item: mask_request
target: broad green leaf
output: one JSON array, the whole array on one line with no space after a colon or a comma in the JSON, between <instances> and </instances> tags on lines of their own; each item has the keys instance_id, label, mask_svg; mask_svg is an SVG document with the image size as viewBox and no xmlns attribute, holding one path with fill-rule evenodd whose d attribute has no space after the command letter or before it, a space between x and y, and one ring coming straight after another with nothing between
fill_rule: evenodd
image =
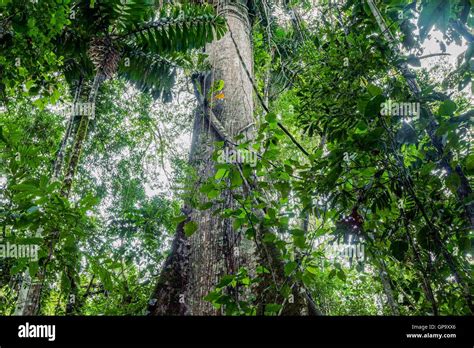
<instances>
[{"instance_id":1,"label":"broad green leaf","mask_svg":"<svg viewBox=\"0 0 474 348\"><path fill-rule=\"evenodd\" d=\"M215 179L217 180L221 179L226 176L227 176L228 172L229 171L225 168L221 168L219 169L218 169L215 175Z\"/></svg>"},{"instance_id":2,"label":"broad green leaf","mask_svg":"<svg viewBox=\"0 0 474 348\"><path fill-rule=\"evenodd\" d=\"M186 223L184 227L184 232L187 237L189 237L193 235L197 230L198 229L198 225L195 221L191 221L187 223Z\"/></svg>"},{"instance_id":3,"label":"broad green leaf","mask_svg":"<svg viewBox=\"0 0 474 348\"><path fill-rule=\"evenodd\" d=\"M297 263L295 261L291 261L287 263L284 268L285 275L288 276L293 273L293 272L297 267Z\"/></svg>"}]
</instances>

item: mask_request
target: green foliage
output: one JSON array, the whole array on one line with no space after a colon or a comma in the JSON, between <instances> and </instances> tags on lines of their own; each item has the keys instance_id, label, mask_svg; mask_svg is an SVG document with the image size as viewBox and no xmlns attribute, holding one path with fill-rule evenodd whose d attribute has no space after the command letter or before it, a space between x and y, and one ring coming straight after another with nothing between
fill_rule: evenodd
<instances>
[{"instance_id":1,"label":"green foliage","mask_svg":"<svg viewBox=\"0 0 474 348\"><path fill-rule=\"evenodd\" d=\"M65 28L70 22L68 15L71 6L70 1L55 2L47 1L36 2L23 0L10 2L1 8L0 15L0 52L0 96L3 101L19 92L25 96L33 96L41 93L42 98L34 102L41 106L49 102L54 104L60 95L57 86L58 78L53 72L58 70L64 60L58 52L54 40Z\"/></svg>"},{"instance_id":2,"label":"green foliage","mask_svg":"<svg viewBox=\"0 0 474 348\"><path fill-rule=\"evenodd\" d=\"M287 23L271 1L252 3L254 64L256 99L256 134L252 140L234 139L236 146L220 140L214 147L214 170L207 178L196 177L179 148L183 134L191 132L190 118L195 104L193 95L181 96L171 105L172 96L189 88L179 77L208 69L205 54L196 51L226 33L226 23L209 5L167 4L152 0L40 1L21 1L5 1L0 18L0 234L0 243L29 244L39 246L39 259L0 257L0 314L13 314L19 286L27 271L32 278L45 269L40 315L64 315L72 293L76 300L75 315L142 315L168 252L177 224L183 224L185 237L200 238L201 226L178 208L186 201L186 209L208 210L213 217L229 220L227 226L247 246L279 255L273 264L264 263L260 254L254 269L239 267L223 275L204 299L225 315L281 315L294 294L303 292L324 315L472 315L465 289L472 285L472 234L466 208L472 201L472 103L468 86L472 84L472 42L467 45L454 68L436 64L443 69L441 78L425 67L421 51L435 29L443 33L441 51L465 37L460 24L472 29L471 1L376 1L401 50L395 55L365 2L351 0L344 4L289 1L283 12L293 7L301 11L319 7L305 22L296 10ZM60 108L68 103L79 79L84 79L86 92L96 71L109 72L96 101L96 118L88 123L88 141L84 143L72 192L68 199L61 191L61 178L54 178L53 169L67 125ZM219 161L219 150L226 148L257 154L257 163ZM416 68L411 72L422 92L413 94L398 67L406 63ZM66 139L66 159L70 154L80 119L76 116L71 123L72 137ZM208 97L222 98L226 81L213 81ZM404 115L406 104L419 106L419 115ZM349 255L333 250L337 247L358 252ZM270 292L277 296L262 300Z\"/></svg>"},{"instance_id":3,"label":"green foliage","mask_svg":"<svg viewBox=\"0 0 474 348\"><path fill-rule=\"evenodd\" d=\"M305 38L292 52L284 51L287 39L296 42L291 29L265 24L266 17L254 29L257 88L262 96L269 96L271 112L262 117L256 142L261 143L259 160L254 172L259 177L248 197L240 194L241 185L231 186L232 173L236 165L218 166L213 181L204 183L201 190L216 208L230 189L239 204L235 209L213 208L214 212L234 220L234 228L254 241L258 229L268 230L262 240L279 248L285 263L284 272L288 279L301 280L324 313L342 315L393 314L392 310L378 295L388 296L386 280L399 314L432 314L433 303L423 284L430 283L439 312L445 314L469 314L470 309L461 285L451 282L454 266L470 282L471 235L462 202L456 196L462 184L458 173L445 174L439 168L439 155L426 129L429 125L427 110L432 109L438 123L436 134L443 138L444 156L452 156L451 166L460 165L461 170L468 170L470 157L469 122L465 118L457 127L451 122L471 108L463 94L449 98L446 86L429 78L421 78L421 95L411 95L404 78L390 73L402 60L419 67L422 61L416 56L399 57L392 54L370 11L358 2L351 2L346 6L341 6L338 29L323 20L317 22L312 32L299 28ZM418 26L421 35L412 42L405 36L404 45L419 46L433 28L443 31L450 41L460 38L452 25L458 9L453 2L422 2ZM391 30L413 36L413 24L406 20L414 17L412 3L392 1L380 8L392 21ZM329 263L331 246L343 244L346 248L363 244L366 256L362 261L353 257L340 263ZM399 113L392 115L381 112L388 100L421 104L419 117L407 117ZM272 95L272 89L281 88L282 62L300 64L282 85L286 92ZM278 122L283 122L305 149L312 149L309 156L304 156L279 128ZM215 304L224 295L223 306L227 309L228 301L219 286L207 299ZM268 303L263 312L267 315L278 314L283 303ZM443 248L453 255L454 261L446 257ZM443 11L443 16L429 15ZM397 23L400 10L404 14ZM256 278L256 285L263 280Z\"/></svg>"}]
</instances>

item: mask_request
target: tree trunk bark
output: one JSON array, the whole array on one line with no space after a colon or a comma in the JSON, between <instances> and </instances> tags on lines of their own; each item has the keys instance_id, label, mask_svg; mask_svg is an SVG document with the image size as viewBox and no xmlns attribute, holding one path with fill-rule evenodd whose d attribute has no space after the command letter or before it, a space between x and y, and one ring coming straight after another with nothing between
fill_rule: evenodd
<instances>
[{"instance_id":1,"label":"tree trunk bark","mask_svg":"<svg viewBox=\"0 0 474 348\"><path fill-rule=\"evenodd\" d=\"M67 198L70 194L74 178L76 174L83 147L87 136L88 126L95 110L95 106L99 88L100 86L106 78L102 71L97 71L90 90L86 106L88 113L87 115L82 115L75 138L64 180L63 182L62 195ZM74 269L69 266L66 270L66 276L70 282L70 291L66 298L67 302L66 309L66 315L75 315L78 304L78 286L74 277Z\"/></svg>"},{"instance_id":2,"label":"tree trunk bark","mask_svg":"<svg viewBox=\"0 0 474 348\"><path fill-rule=\"evenodd\" d=\"M166 261L149 307L151 315L218 315L222 312L214 308L211 303L202 299L213 290L221 277L227 274L235 274L241 266L251 270L255 268L253 243L243 237L232 228L232 221L212 214L211 209L203 211L186 208L188 219L198 224L198 230L188 239L183 235L183 223L179 225L170 256ZM220 133L204 114L210 112L216 117L227 134L232 138L241 130L247 128L247 135L251 138L253 131L248 128L253 122L253 103L252 86L235 51L232 35L241 53L247 67L253 67L253 56L250 38L251 30L246 6L238 3L232 4L219 4L218 8L226 18L230 30L221 40L209 44L206 48L212 68L211 73L201 79L201 89L204 99L204 113L196 113L190 157L190 161L197 173L197 177L205 180L214 175L215 169L212 157L214 142L224 140ZM208 100L209 92L214 82L220 80L224 82L223 94L225 98L219 99L212 97ZM230 193L226 192L221 197L224 201L223 208L235 208L236 204Z\"/></svg>"},{"instance_id":3,"label":"tree trunk bark","mask_svg":"<svg viewBox=\"0 0 474 348\"><path fill-rule=\"evenodd\" d=\"M387 271L387 269L384 261L380 260L379 276L380 276L384 291L385 294L387 298L387 301L391 310L393 316L399 316L400 314L397 303L394 297L392 286L390 281L390 277Z\"/></svg>"},{"instance_id":4,"label":"tree trunk bark","mask_svg":"<svg viewBox=\"0 0 474 348\"><path fill-rule=\"evenodd\" d=\"M88 105L85 107L89 108L89 115L82 115L81 119L76 135L70 157L63 184L62 193L64 197L68 197L71 191L72 185L78 166L81 153L87 134L88 126L90 122L91 116L90 112L93 112L97 97L99 87L105 79L105 75L100 71L98 71L95 76L87 101Z\"/></svg>"},{"instance_id":5,"label":"tree trunk bark","mask_svg":"<svg viewBox=\"0 0 474 348\"><path fill-rule=\"evenodd\" d=\"M26 281L21 290L17 301L17 305L14 315L38 315L40 307L41 298L41 294L43 287L46 274L46 267L52 255L54 249L54 245L57 237L57 230L51 234L49 257L45 259L38 272L34 280L28 274L25 278ZM71 154L61 192L64 197L68 197L72 187L73 180L77 170L81 153L87 134L88 125L90 121L91 115L82 115L80 123L77 130ZM101 71L97 71L87 101L91 108L87 111L91 112L95 106L97 96L99 87L106 78ZM77 289L76 284L71 284L71 289Z\"/></svg>"},{"instance_id":6,"label":"tree trunk bark","mask_svg":"<svg viewBox=\"0 0 474 348\"><path fill-rule=\"evenodd\" d=\"M65 151L70 138L73 131L74 126L74 122L76 115L75 111L77 103L79 102L82 90L83 90L83 77L81 76L78 81L75 93L70 117L67 123L66 131L60 144L56 158L53 165L53 179L57 179L60 177L63 166Z\"/></svg>"},{"instance_id":7,"label":"tree trunk bark","mask_svg":"<svg viewBox=\"0 0 474 348\"><path fill-rule=\"evenodd\" d=\"M431 284L429 280L429 274L425 268L423 264L421 256L417 246L411 234L409 223L404 215L405 224L405 228L408 242L414 254L415 259L418 265L420 275L422 282L422 287L425 294L426 298L430 303L432 307L434 317L439 315L438 311L438 307L434 295Z\"/></svg>"},{"instance_id":8,"label":"tree trunk bark","mask_svg":"<svg viewBox=\"0 0 474 348\"><path fill-rule=\"evenodd\" d=\"M36 308L39 300L31 298L27 298L33 294L40 294L39 290L33 290L34 287L38 287L38 284L32 284L32 280L28 269L23 274L18 297L15 309L14 315L32 315L37 314L39 308ZM75 115L74 111L80 95L81 93L83 81L81 77L76 88L73 101L73 108L66 127L66 131L60 144L53 166L53 179L59 179L62 168L64 159L64 155L67 143L72 133L73 126ZM43 278L43 274L38 274L36 282L42 282ZM37 235L37 237L41 237L41 235Z\"/></svg>"},{"instance_id":9,"label":"tree trunk bark","mask_svg":"<svg viewBox=\"0 0 474 348\"><path fill-rule=\"evenodd\" d=\"M311 298L298 281L293 282L291 300L283 297L278 290L291 278L285 277L280 252L272 242L262 242L264 232L258 227L255 241L246 238L232 228L232 220L213 215L210 210L201 211L193 209L189 209L185 212L189 220L195 221L200 227L188 240L182 231L184 222L179 225L171 253L167 259L148 307L149 315L222 315L222 309L218 310L202 298L213 290L222 276L236 273L240 267L245 267L252 277L258 263L272 271L270 275L266 274L257 288L251 289L257 293L257 312L263 314L266 303L284 304L279 314L288 315L302 315L306 305L308 313L316 315L321 314L314 304L309 302ZM190 158L190 162L197 172L197 177L205 180L214 175L215 167L212 157L214 141L222 140L232 143L235 135L243 134L246 139L252 139L255 134L253 127L253 56L250 37L251 31L247 7L241 1L230 4L223 0L218 6L227 20L229 30L222 39L207 46L212 72L201 80L200 88L195 87L196 96L203 107L203 114L196 113ZM203 96L207 98L214 82L220 80L224 82L223 94L224 98L203 99L199 91L203 91ZM223 208L236 208L237 204L230 191L222 194ZM248 291L237 291L231 295L237 300L247 300ZM245 180L244 193L253 188L253 183ZM263 211L256 211L257 216L263 216Z\"/></svg>"},{"instance_id":10,"label":"tree trunk bark","mask_svg":"<svg viewBox=\"0 0 474 348\"><path fill-rule=\"evenodd\" d=\"M235 274L241 266L251 270L256 267L253 258L254 250L252 242L244 238L232 228L232 220L213 215L211 209L203 211L193 210L190 215L191 220L198 222L199 229L190 239L189 268L188 288L184 296L189 315L204 315L221 314L212 304L202 299L213 290L221 277L227 274ZM241 53L246 66L253 70L253 55L250 38L251 32L247 9L243 4L225 4L220 9L225 16L230 30L223 39L208 45L207 50L212 68L212 73L204 83L203 90L207 92L212 86L214 81L224 80L223 94L225 99L220 100L211 98L209 106L228 133L232 137L238 134L239 130L249 127L253 122L253 103L252 86L245 73L244 68L235 51L232 35ZM198 118L195 127L195 136L193 140L192 161L196 166L199 177L207 178L215 174L214 163L212 159L213 143L220 140L213 131L209 131L209 125L205 118ZM223 196L225 208L236 208L236 202L230 197L230 192L225 192ZM251 139L253 134L248 134Z\"/></svg>"}]
</instances>

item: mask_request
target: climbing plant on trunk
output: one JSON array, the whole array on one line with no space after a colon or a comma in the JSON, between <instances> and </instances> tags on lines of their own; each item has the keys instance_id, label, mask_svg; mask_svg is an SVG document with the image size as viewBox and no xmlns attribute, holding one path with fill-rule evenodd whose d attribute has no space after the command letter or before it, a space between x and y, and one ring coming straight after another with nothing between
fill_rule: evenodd
<instances>
[{"instance_id":1,"label":"climbing plant on trunk","mask_svg":"<svg viewBox=\"0 0 474 348\"><path fill-rule=\"evenodd\" d=\"M201 205L188 201L183 211L182 221L178 225L170 256L166 261L150 302L149 311L150 315L212 315L228 313L241 314L264 313L266 305L273 305L277 302L283 303L283 314L302 314L305 310L305 302L298 287L288 290L294 294L289 302L280 292L286 281L279 249L270 240L264 240L264 235L273 233L261 225L265 212L260 208L246 214L251 224L256 215L260 217L260 222L256 221L254 235L249 237L234 221L236 217L231 212L246 210L245 197L251 195L256 177L243 174L249 169L248 163L239 163L233 168L227 163L218 163L213 155L218 143L229 149L237 150L236 138L250 142L257 136L254 115L253 92L255 88L252 74L253 68L253 57L251 41L251 29L247 1L237 1L234 5L224 1L216 1L215 5L227 20L228 31L223 38L206 46L211 70L194 81L194 88L199 104L195 117L190 157L190 163L197 173L199 193L208 202ZM260 276L261 283L254 288L244 286L250 284L250 278ZM215 181L226 182L230 185L220 192L214 185ZM209 200L215 203L212 210Z\"/></svg>"}]
</instances>

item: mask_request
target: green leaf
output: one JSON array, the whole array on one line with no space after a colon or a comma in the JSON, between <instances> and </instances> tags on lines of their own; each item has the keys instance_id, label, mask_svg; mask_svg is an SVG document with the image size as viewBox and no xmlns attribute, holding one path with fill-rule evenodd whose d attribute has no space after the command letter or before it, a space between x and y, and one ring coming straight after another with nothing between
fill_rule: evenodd
<instances>
[{"instance_id":1,"label":"green leaf","mask_svg":"<svg viewBox=\"0 0 474 348\"><path fill-rule=\"evenodd\" d=\"M441 104L438 110L438 115L440 116L449 115L447 116L452 116L456 110L457 108L457 104L450 100L447 100L442 103Z\"/></svg>"},{"instance_id":2,"label":"green leaf","mask_svg":"<svg viewBox=\"0 0 474 348\"><path fill-rule=\"evenodd\" d=\"M264 315L277 315L282 307L282 305L274 303L270 304L266 304L265 309Z\"/></svg>"},{"instance_id":3,"label":"green leaf","mask_svg":"<svg viewBox=\"0 0 474 348\"><path fill-rule=\"evenodd\" d=\"M275 123L277 119L276 114L271 112L269 113L265 116L266 121L269 123Z\"/></svg>"},{"instance_id":4,"label":"green leaf","mask_svg":"<svg viewBox=\"0 0 474 348\"><path fill-rule=\"evenodd\" d=\"M377 96L371 98L365 107L364 116L369 119L374 118L379 114L381 109L381 105L383 102L385 98L381 95L377 95Z\"/></svg>"},{"instance_id":5,"label":"green leaf","mask_svg":"<svg viewBox=\"0 0 474 348\"><path fill-rule=\"evenodd\" d=\"M189 237L193 235L197 230L198 229L198 225L195 221L191 221L187 223L186 223L184 227L184 232L187 237Z\"/></svg>"},{"instance_id":6,"label":"green leaf","mask_svg":"<svg viewBox=\"0 0 474 348\"><path fill-rule=\"evenodd\" d=\"M214 205L213 202L205 202L207 203L200 204L198 205L198 209L202 211L210 209Z\"/></svg>"},{"instance_id":7,"label":"green leaf","mask_svg":"<svg viewBox=\"0 0 474 348\"><path fill-rule=\"evenodd\" d=\"M213 189L207 193L207 197L210 199L213 199L219 196L220 191L216 189Z\"/></svg>"},{"instance_id":8,"label":"green leaf","mask_svg":"<svg viewBox=\"0 0 474 348\"><path fill-rule=\"evenodd\" d=\"M337 272L337 277L341 280L345 282L346 281L346 277L345 272L341 269L340 268Z\"/></svg>"},{"instance_id":9,"label":"green leaf","mask_svg":"<svg viewBox=\"0 0 474 348\"><path fill-rule=\"evenodd\" d=\"M412 54L407 57L407 63L413 66L420 67L421 67L421 61L416 55Z\"/></svg>"},{"instance_id":10,"label":"green leaf","mask_svg":"<svg viewBox=\"0 0 474 348\"><path fill-rule=\"evenodd\" d=\"M375 97L383 93L383 90L379 87L372 84L369 84L367 87L369 94L373 97Z\"/></svg>"},{"instance_id":11,"label":"green leaf","mask_svg":"<svg viewBox=\"0 0 474 348\"><path fill-rule=\"evenodd\" d=\"M451 191L455 194L456 194L457 190L458 189L461 182L460 179L459 175L457 173L453 172L454 173L449 174L446 179L446 184Z\"/></svg>"},{"instance_id":12,"label":"green leaf","mask_svg":"<svg viewBox=\"0 0 474 348\"><path fill-rule=\"evenodd\" d=\"M215 188L214 184L210 183L206 184L205 184L200 187L200 192L203 193L207 193L214 189Z\"/></svg>"},{"instance_id":13,"label":"green leaf","mask_svg":"<svg viewBox=\"0 0 474 348\"><path fill-rule=\"evenodd\" d=\"M228 170L225 168L222 168L218 169L215 175L215 179L218 180L222 179L223 177L227 176Z\"/></svg>"},{"instance_id":14,"label":"green leaf","mask_svg":"<svg viewBox=\"0 0 474 348\"><path fill-rule=\"evenodd\" d=\"M471 175L474 174L474 153L470 153L466 159L466 168L467 174Z\"/></svg>"},{"instance_id":15,"label":"green leaf","mask_svg":"<svg viewBox=\"0 0 474 348\"><path fill-rule=\"evenodd\" d=\"M175 217L173 218L173 222L176 224L178 224L186 220L187 218L187 216L185 215L180 215L182 216Z\"/></svg>"},{"instance_id":16,"label":"green leaf","mask_svg":"<svg viewBox=\"0 0 474 348\"><path fill-rule=\"evenodd\" d=\"M29 265L29 273L31 277L35 277L39 269L39 265L38 262L31 262Z\"/></svg>"},{"instance_id":17,"label":"green leaf","mask_svg":"<svg viewBox=\"0 0 474 348\"><path fill-rule=\"evenodd\" d=\"M418 26L420 29L420 37L423 42L432 28L435 24L441 31L445 32L447 28L447 23L450 16L451 0L425 0L422 4L421 12L418 21Z\"/></svg>"},{"instance_id":18,"label":"green leaf","mask_svg":"<svg viewBox=\"0 0 474 348\"><path fill-rule=\"evenodd\" d=\"M260 265L256 267L256 273L259 274L270 274L270 271L266 268L263 266Z\"/></svg>"},{"instance_id":19,"label":"green leaf","mask_svg":"<svg viewBox=\"0 0 474 348\"><path fill-rule=\"evenodd\" d=\"M403 241L394 241L393 243L392 241L390 248L393 255L397 260L402 261L403 261L405 254L406 253L408 249L408 245L407 242Z\"/></svg>"},{"instance_id":20,"label":"green leaf","mask_svg":"<svg viewBox=\"0 0 474 348\"><path fill-rule=\"evenodd\" d=\"M219 80L214 82L214 87L213 85L212 90L213 92L220 91L224 88L224 82L223 80Z\"/></svg>"},{"instance_id":21,"label":"green leaf","mask_svg":"<svg viewBox=\"0 0 474 348\"><path fill-rule=\"evenodd\" d=\"M211 302L215 302L217 300L221 297L221 294L219 292L213 291L209 293L204 297L204 300Z\"/></svg>"},{"instance_id":22,"label":"green leaf","mask_svg":"<svg viewBox=\"0 0 474 348\"><path fill-rule=\"evenodd\" d=\"M224 275L216 286L218 288L223 288L227 286L233 282L235 278L235 276L233 275Z\"/></svg>"},{"instance_id":23,"label":"green leaf","mask_svg":"<svg viewBox=\"0 0 474 348\"><path fill-rule=\"evenodd\" d=\"M305 235L305 231L301 229L291 229L289 232L294 236L303 236Z\"/></svg>"},{"instance_id":24,"label":"green leaf","mask_svg":"<svg viewBox=\"0 0 474 348\"><path fill-rule=\"evenodd\" d=\"M293 273L293 272L297 267L297 263L294 261L290 261L285 265L284 270L285 275L288 276Z\"/></svg>"},{"instance_id":25,"label":"green leaf","mask_svg":"<svg viewBox=\"0 0 474 348\"><path fill-rule=\"evenodd\" d=\"M263 242L267 243L271 243L275 241L276 237L273 233L269 232L264 233Z\"/></svg>"},{"instance_id":26,"label":"green leaf","mask_svg":"<svg viewBox=\"0 0 474 348\"><path fill-rule=\"evenodd\" d=\"M242 225L242 219L235 219L233 222L233 228L235 231L239 230L239 229Z\"/></svg>"},{"instance_id":27,"label":"green leaf","mask_svg":"<svg viewBox=\"0 0 474 348\"><path fill-rule=\"evenodd\" d=\"M243 181L239 171L234 169L231 173L231 187L234 188L239 187L242 185Z\"/></svg>"},{"instance_id":28,"label":"green leaf","mask_svg":"<svg viewBox=\"0 0 474 348\"><path fill-rule=\"evenodd\" d=\"M306 248L306 240L304 236L293 236L293 241L296 247L297 245L297 247L302 249Z\"/></svg>"},{"instance_id":29,"label":"green leaf","mask_svg":"<svg viewBox=\"0 0 474 348\"><path fill-rule=\"evenodd\" d=\"M357 125L355 133L358 134L363 134L367 132L368 127L367 123L362 120L360 120Z\"/></svg>"}]
</instances>

